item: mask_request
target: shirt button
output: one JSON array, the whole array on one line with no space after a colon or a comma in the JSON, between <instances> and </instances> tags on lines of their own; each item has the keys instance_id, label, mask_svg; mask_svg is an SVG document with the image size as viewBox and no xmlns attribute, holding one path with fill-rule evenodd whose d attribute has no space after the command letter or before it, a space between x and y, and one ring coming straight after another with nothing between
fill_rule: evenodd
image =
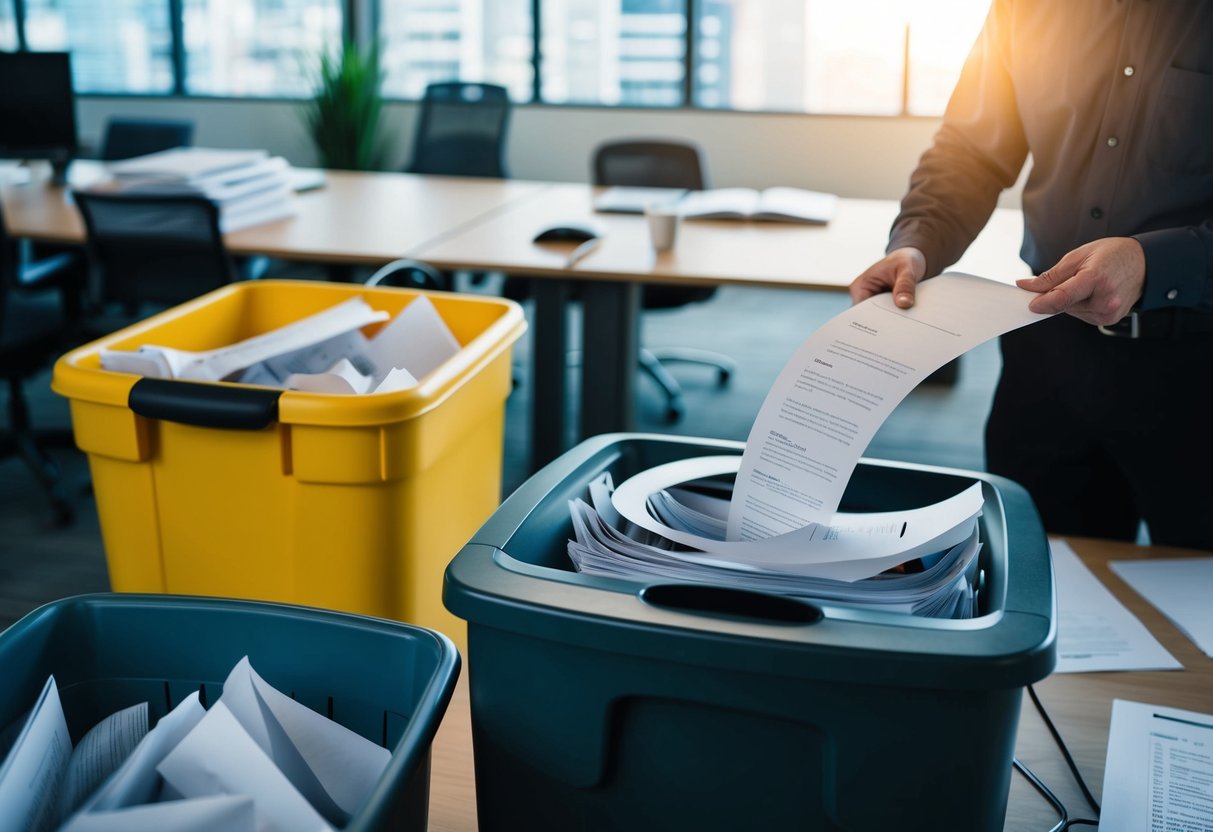
<instances>
[{"instance_id":1,"label":"shirt button","mask_svg":"<svg viewBox=\"0 0 1213 832\"><path fill-rule=\"evenodd\" d=\"M1114 148L1118 145L1119 141L1117 137L1112 136L1107 138L1106 143L1109 148Z\"/></svg>"},{"instance_id":2,"label":"shirt button","mask_svg":"<svg viewBox=\"0 0 1213 832\"><path fill-rule=\"evenodd\" d=\"M1171 301L1175 300L1178 296L1178 290L1174 289L1170 289L1165 295L1166 299Z\"/></svg>"},{"instance_id":3,"label":"shirt button","mask_svg":"<svg viewBox=\"0 0 1213 832\"><path fill-rule=\"evenodd\" d=\"M1093 207L1090 212L1090 216L1095 219L1100 219L1103 215L1102 209L1098 207Z\"/></svg>"},{"instance_id":4,"label":"shirt button","mask_svg":"<svg viewBox=\"0 0 1213 832\"><path fill-rule=\"evenodd\" d=\"M1134 67L1130 65L1131 66L1125 66L1123 70L1123 74L1127 77L1131 77L1135 71Z\"/></svg>"}]
</instances>

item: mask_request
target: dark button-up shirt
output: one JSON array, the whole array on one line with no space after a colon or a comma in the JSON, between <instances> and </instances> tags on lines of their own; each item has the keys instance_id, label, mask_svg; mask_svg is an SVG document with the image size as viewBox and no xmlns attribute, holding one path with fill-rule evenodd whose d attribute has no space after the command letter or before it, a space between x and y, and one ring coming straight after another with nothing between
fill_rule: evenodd
<instances>
[{"instance_id":1,"label":"dark button-up shirt","mask_svg":"<svg viewBox=\"0 0 1213 832\"><path fill-rule=\"evenodd\" d=\"M1213 312L1213 0L994 0L983 30L965 66L932 147L922 156L891 232L889 249L912 245L925 252L929 276L955 262L988 220L1001 190L1013 185L1030 153L1031 167L1023 191L1025 234L1021 255L1037 274L1055 264L1065 253L1084 243L1108 236L1134 236L1146 251L1147 279L1140 309L1178 306Z\"/></svg>"}]
</instances>

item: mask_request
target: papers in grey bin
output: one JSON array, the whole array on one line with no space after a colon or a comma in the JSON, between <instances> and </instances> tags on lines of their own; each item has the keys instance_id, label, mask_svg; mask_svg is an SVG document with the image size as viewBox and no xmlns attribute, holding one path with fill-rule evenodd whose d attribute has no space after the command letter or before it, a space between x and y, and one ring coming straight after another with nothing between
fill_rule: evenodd
<instances>
[{"instance_id":1,"label":"papers in grey bin","mask_svg":"<svg viewBox=\"0 0 1213 832\"><path fill-rule=\"evenodd\" d=\"M928 569L918 573L882 574L860 581L845 581L802 574L777 565L755 566L677 548L675 543L652 532L634 527L627 532L604 520L595 506L608 513L614 510L609 500L602 499L610 490L609 476L594 482L590 490L593 506L580 499L569 502L576 539L568 543L568 553L578 571L590 574L631 579L654 579L711 583L800 598L931 617L970 618L976 611L977 558L980 548L976 516L968 517L956 530L957 542L942 547ZM670 494L654 495L654 502L680 507L693 522L715 518L681 504Z\"/></svg>"}]
</instances>

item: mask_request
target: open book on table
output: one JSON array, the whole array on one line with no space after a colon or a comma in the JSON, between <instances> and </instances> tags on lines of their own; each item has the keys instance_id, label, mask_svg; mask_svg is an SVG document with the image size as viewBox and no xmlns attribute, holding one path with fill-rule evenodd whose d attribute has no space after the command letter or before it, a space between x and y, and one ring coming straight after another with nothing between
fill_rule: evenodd
<instances>
[{"instance_id":1,"label":"open book on table","mask_svg":"<svg viewBox=\"0 0 1213 832\"><path fill-rule=\"evenodd\" d=\"M727 188L688 192L680 202L680 211L685 219L751 219L825 224L829 222L835 211L837 196L833 194L789 187L773 187L761 191L747 188Z\"/></svg>"}]
</instances>

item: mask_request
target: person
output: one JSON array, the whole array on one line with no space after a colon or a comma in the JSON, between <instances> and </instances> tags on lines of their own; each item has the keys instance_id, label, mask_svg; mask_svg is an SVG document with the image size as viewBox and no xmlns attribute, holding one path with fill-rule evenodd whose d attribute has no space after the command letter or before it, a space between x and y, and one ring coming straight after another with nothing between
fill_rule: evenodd
<instances>
[{"instance_id":1,"label":"person","mask_svg":"<svg viewBox=\"0 0 1213 832\"><path fill-rule=\"evenodd\" d=\"M913 305L916 285L955 262L987 222L1001 191L1013 185L1030 156L1022 200L1025 228L1021 255L1035 276L1016 281L1033 296L1030 311L1059 314L1001 337L1002 369L986 424L986 468L1023 485L1034 500L1048 533L1134 540L1144 519L1151 543L1213 549L1213 407L1213 47L1213 2L1178 0L994 0L930 148L920 158L891 230L886 256L852 281L852 301L891 291L898 307Z\"/></svg>"}]
</instances>

